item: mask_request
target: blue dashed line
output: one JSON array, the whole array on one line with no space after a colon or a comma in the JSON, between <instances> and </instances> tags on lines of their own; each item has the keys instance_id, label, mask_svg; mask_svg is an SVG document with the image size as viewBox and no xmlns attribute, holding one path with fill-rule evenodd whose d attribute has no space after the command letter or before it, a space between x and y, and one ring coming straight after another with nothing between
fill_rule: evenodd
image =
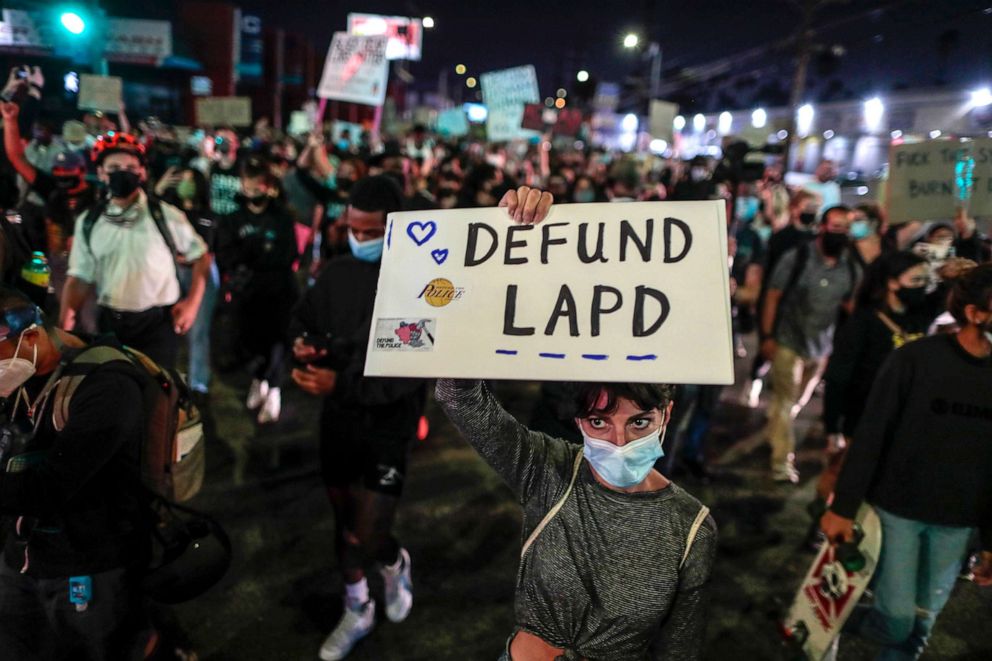
<instances>
[{"instance_id":1,"label":"blue dashed line","mask_svg":"<svg viewBox=\"0 0 992 661\"><path fill-rule=\"evenodd\" d=\"M582 358L590 360L594 360L598 361L607 360L609 355L602 354L582 354Z\"/></svg>"},{"instance_id":2,"label":"blue dashed line","mask_svg":"<svg viewBox=\"0 0 992 661\"><path fill-rule=\"evenodd\" d=\"M628 355L626 360L633 361L641 361L656 360L657 356L653 354L649 354L645 355Z\"/></svg>"},{"instance_id":3,"label":"blue dashed line","mask_svg":"<svg viewBox=\"0 0 992 661\"><path fill-rule=\"evenodd\" d=\"M513 350L498 349L494 352L497 354L504 355L517 355L519 351Z\"/></svg>"},{"instance_id":4,"label":"blue dashed line","mask_svg":"<svg viewBox=\"0 0 992 661\"><path fill-rule=\"evenodd\" d=\"M642 361L653 361L658 359L657 354L646 354L644 355L627 355L626 360L631 361L639 362ZM605 354L581 354L582 359L597 361L605 361L609 359L609 355ZM559 359L565 359L567 354L561 353L556 353L542 352L537 355L542 358ZM515 356L519 354L518 350L500 349L496 349L495 353L499 355Z\"/></svg>"},{"instance_id":5,"label":"blue dashed line","mask_svg":"<svg viewBox=\"0 0 992 661\"><path fill-rule=\"evenodd\" d=\"M566 358L566 354L554 353L538 353L539 357L545 358L562 359Z\"/></svg>"}]
</instances>

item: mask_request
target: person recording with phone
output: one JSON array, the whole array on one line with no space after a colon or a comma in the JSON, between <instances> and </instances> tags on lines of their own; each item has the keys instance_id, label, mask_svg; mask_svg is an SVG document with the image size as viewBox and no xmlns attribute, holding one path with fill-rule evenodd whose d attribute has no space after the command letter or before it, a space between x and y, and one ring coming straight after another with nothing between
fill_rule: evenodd
<instances>
[{"instance_id":1,"label":"person recording with phone","mask_svg":"<svg viewBox=\"0 0 992 661\"><path fill-rule=\"evenodd\" d=\"M385 585L385 616L392 622L402 622L410 612L413 602L410 554L392 534L392 527L406 480L408 455L424 405L426 388L422 380L410 379L365 378L363 372L388 214L403 209L403 193L393 179L384 175L362 178L353 186L344 214L351 254L332 258L322 270L314 286L306 292L294 312L291 327L296 366L291 377L304 392L324 398L318 432L322 475L335 518L335 541L338 563L345 582L345 606L343 615L318 652L323 661L343 660L360 639L368 635L375 625L375 602L370 595L366 572L369 565L377 566Z\"/></svg>"}]
</instances>

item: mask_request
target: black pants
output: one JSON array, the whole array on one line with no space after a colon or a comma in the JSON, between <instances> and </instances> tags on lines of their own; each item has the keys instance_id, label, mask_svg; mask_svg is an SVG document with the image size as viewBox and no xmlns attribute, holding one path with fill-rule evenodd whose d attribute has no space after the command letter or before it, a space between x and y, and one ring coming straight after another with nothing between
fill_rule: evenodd
<instances>
[{"instance_id":1,"label":"black pants","mask_svg":"<svg viewBox=\"0 0 992 661\"><path fill-rule=\"evenodd\" d=\"M69 578L41 579L23 575L9 567L4 558L0 556L0 657L6 661L129 661L143 658L144 648L151 632L140 594L130 574L123 568L92 575L92 596L86 609L79 612L69 600Z\"/></svg>"},{"instance_id":2,"label":"black pants","mask_svg":"<svg viewBox=\"0 0 992 661\"><path fill-rule=\"evenodd\" d=\"M99 310L99 329L101 333L113 333L121 343L137 350L147 355L162 367L175 368L177 362L178 342L170 307L156 307L140 312L122 312L101 306Z\"/></svg>"}]
</instances>

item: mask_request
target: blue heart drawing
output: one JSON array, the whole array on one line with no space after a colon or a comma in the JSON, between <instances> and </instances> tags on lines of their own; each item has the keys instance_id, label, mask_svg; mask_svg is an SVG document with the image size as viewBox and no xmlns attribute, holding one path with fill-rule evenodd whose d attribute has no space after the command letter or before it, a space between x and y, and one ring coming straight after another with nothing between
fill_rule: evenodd
<instances>
[{"instance_id":1,"label":"blue heart drawing","mask_svg":"<svg viewBox=\"0 0 992 661\"><path fill-rule=\"evenodd\" d=\"M442 265L446 260L449 253L449 249L436 249L431 252L431 255L435 261L438 265Z\"/></svg>"},{"instance_id":2,"label":"blue heart drawing","mask_svg":"<svg viewBox=\"0 0 992 661\"><path fill-rule=\"evenodd\" d=\"M435 221L428 221L423 223L419 222L411 222L407 227L407 233L417 246L423 246L436 233L437 227Z\"/></svg>"}]
</instances>

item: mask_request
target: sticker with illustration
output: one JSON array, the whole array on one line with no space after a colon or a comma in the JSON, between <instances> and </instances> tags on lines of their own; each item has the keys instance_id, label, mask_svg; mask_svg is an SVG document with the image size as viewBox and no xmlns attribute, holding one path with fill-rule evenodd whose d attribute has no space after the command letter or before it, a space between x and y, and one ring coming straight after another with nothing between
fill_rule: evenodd
<instances>
[{"instance_id":1,"label":"sticker with illustration","mask_svg":"<svg viewBox=\"0 0 992 661\"><path fill-rule=\"evenodd\" d=\"M436 319L427 319L381 318L376 321L373 351L432 351L435 345Z\"/></svg>"}]
</instances>

